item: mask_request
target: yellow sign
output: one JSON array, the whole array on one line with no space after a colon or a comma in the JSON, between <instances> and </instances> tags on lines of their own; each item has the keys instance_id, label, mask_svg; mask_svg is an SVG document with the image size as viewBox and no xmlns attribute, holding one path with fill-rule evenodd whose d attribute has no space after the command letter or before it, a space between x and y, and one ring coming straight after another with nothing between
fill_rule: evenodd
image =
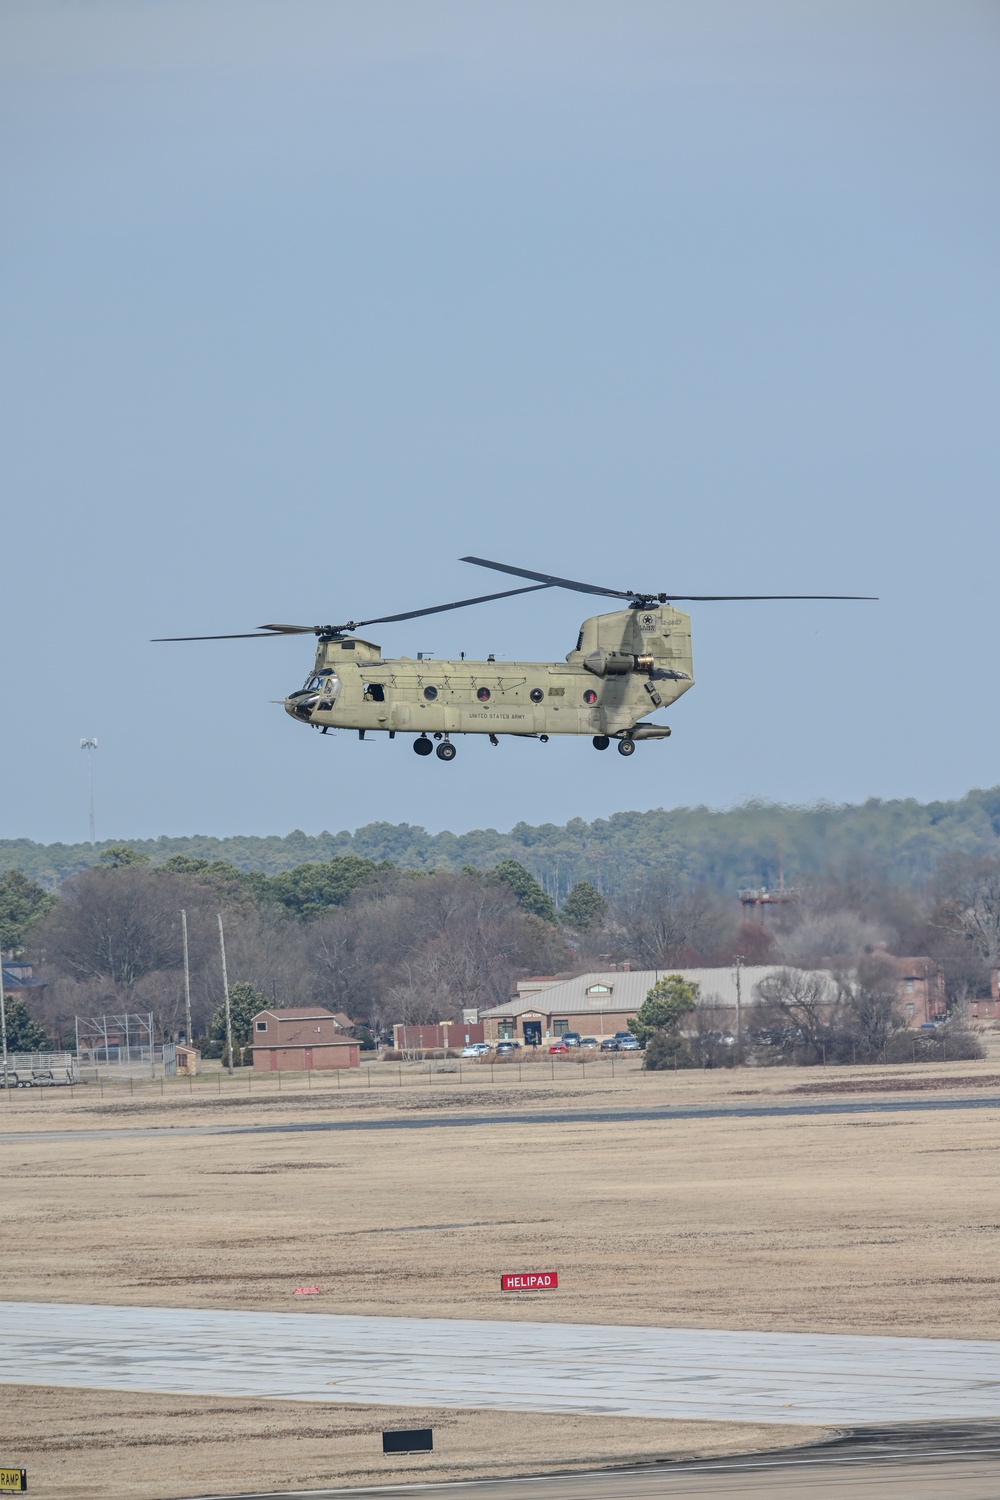
<instances>
[{"instance_id":1,"label":"yellow sign","mask_svg":"<svg viewBox=\"0 0 1000 1500\"><path fill-rule=\"evenodd\" d=\"M22 1493L27 1490L26 1473L25 1469L7 1468L0 1468L0 1493Z\"/></svg>"}]
</instances>

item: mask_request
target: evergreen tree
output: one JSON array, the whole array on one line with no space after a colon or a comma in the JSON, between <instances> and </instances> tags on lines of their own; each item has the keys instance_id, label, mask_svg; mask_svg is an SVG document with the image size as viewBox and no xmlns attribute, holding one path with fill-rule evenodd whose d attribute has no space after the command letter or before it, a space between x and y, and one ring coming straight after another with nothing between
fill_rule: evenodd
<instances>
[{"instance_id":1,"label":"evergreen tree","mask_svg":"<svg viewBox=\"0 0 1000 1500\"><path fill-rule=\"evenodd\" d=\"M5 999L6 1027L8 1053L28 1053L54 1050L53 1046L43 1027L31 1017L25 1002L18 998L7 995Z\"/></svg>"},{"instance_id":2,"label":"evergreen tree","mask_svg":"<svg viewBox=\"0 0 1000 1500\"><path fill-rule=\"evenodd\" d=\"M53 905L55 899L18 870L9 870L0 877L0 951L9 952L18 950L23 942L25 930L33 920L39 917Z\"/></svg>"},{"instance_id":3,"label":"evergreen tree","mask_svg":"<svg viewBox=\"0 0 1000 1500\"><path fill-rule=\"evenodd\" d=\"M679 974L671 974L663 978L648 991L647 996L631 1024L631 1030L640 1042L647 1042L656 1032L674 1032L679 1020L695 1008L699 991L698 983L685 981Z\"/></svg>"},{"instance_id":4,"label":"evergreen tree","mask_svg":"<svg viewBox=\"0 0 1000 1500\"><path fill-rule=\"evenodd\" d=\"M556 923L556 913L552 902L539 883L522 864L512 859L506 859L499 862L492 871L492 877L509 887L522 909L549 923Z\"/></svg>"},{"instance_id":5,"label":"evergreen tree","mask_svg":"<svg viewBox=\"0 0 1000 1500\"><path fill-rule=\"evenodd\" d=\"M99 863L104 866L112 868L120 868L129 866L146 865L150 863L149 855L126 844L110 845L102 851L99 857Z\"/></svg>"},{"instance_id":6,"label":"evergreen tree","mask_svg":"<svg viewBox=\"0 0 1000 1500\"><path fill-rule=\"evenodd\" d=\"M561 919L569 925L583 931L601 921L606 910L606 902L591 882L583 880L576 883L569 892L560 912Z\"/></svg>"},{"instance_id":7,"label":"evergreen tree","mask_svg":"<svg viewBox=\"0 0 1000 1500\"><path fill-rule=\"evenodd\" d=\"M267 996L248 983L240 982L230 986L230 1011L234 1059L237 1066L244 1047L248 1047L252 1039L252 1027L253 1017L264 1009L272 1008ZM227 1038L225 1004L223 1003L214 1014L210 1026L210 1038L223 1043L223 1055L225 1059Z\"/></svg>"}]
</instances>

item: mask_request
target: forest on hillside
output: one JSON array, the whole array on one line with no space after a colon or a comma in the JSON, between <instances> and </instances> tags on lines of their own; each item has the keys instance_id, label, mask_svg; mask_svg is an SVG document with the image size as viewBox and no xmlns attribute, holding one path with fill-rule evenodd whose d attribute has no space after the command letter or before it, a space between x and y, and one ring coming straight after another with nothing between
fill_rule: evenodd
<instances>
[{"instance_id":1,"label":"forest on hillside","mask_svg":"<svg viewBox=\"0 0 1000 1500\"><path fill-rule=\"evenodd\" d=\"M960 799L922 804L913 799L869 800L861 804L798 807L754 801L725 811L701 807L622 812L590 823L576 818L563 825L519 823L506 834L493 829L432 833L410 824L373 823L352 832L306 834L297 830L285 836L179 837L129 842L156 867L176 857L225 862L240 872L270 875L348 855L379 863L387 861L400 870L459 872L466 866L486 870L505 859L516 860L532 873L558 909L578 882L589 881L606 899L622 896L637 879L664 871L676 880L730 894L744 886L776 886L824 876L844 879L864 867L897 885L919 885L933 879L942 861L956 855L978 858L1000 857L1000 787L972 791ZM98 863L112 843L42 844L22 839L0 840L0 871L19 870L50 892L63 880Z\"/></svg>"}]
</instances>

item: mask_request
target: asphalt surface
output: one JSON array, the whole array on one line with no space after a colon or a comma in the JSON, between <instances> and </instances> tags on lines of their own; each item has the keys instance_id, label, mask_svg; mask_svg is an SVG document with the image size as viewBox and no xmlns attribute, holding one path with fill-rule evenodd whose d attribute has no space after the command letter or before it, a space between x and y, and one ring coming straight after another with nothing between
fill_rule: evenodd
<instances>
[{"instance_id":1,"label":"asphalt surface","mask_svg":"<svg viewBox=\"0 0 1000 1500\"><path fill-rule=\"evenodd\" d=\"M774 1496L782 1500L854 1500L857 1496L878 1500L996 1500L1000 1493L1000 1423L931 1423L862 1427L821 1444L782 1452L546 1477L418 1485L422 1500L534 1500L685 1500L738 1497L744 1500ZM413 1496L414 1485L393 1486L390 1479L392 1459L386 1458L386 1485L365 1489L259 1492L251 1500L283 1500L291 1493L314 1500L339 1500L346 1495Z\"/></svg>"},{"instance_id":2,"label":"asphalt surface","mask_svg":"<svg viewBox=\"0 0 1000 1500\"><path fill-rule=\"evenodd\" d=\"M1000 1419L1000 1342L450 1319L387 1318L290 1313L0 1302L0 1382L289 1400L714 1420L734 1420L831 1426L943 1419Z\"/></svg>"},{"instance_id":3,"label":"asphalt surface","mask_svg":"<svg viewBox=\"0 0 1000 1500\"><path fill-rule=\"evenodd\" d=\"M183 1126L161 1125L8 1132L0 1133L0 1144L16 1144L27 1139L61 1141L100 1138L125 1139L156 1133L171 1137L405 1130L452 1128L507 1127L513 1124L529 1125L632 1122L667 1123L684 1120L797 1118L1000 1109L1000 1096L992 1095L985 1097L942 1099L843 1100L790 1104L617 1109L469 1111L463 1114L448 1114L432 1111L388 1117L337 1119L319 1121Z\"/></svg>"}]
</instances>

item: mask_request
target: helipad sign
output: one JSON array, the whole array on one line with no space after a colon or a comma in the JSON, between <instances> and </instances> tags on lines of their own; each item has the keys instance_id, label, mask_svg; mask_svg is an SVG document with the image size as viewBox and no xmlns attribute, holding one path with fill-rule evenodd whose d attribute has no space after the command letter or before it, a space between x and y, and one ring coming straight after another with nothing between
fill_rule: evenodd
<instances>
[{"instance_id":1,"label":"helipad sign","mask_svg":"<svg viewBox=\"0 0 1000 1500\"><path fill-rule=\"evenodd\" d=\"M545 1273L529 1273L507 1274L501 1276L501 1291L542 1290L556 1289L558 1285L558 1274L554 1272Z\"/></svg>"}]
</instances>

